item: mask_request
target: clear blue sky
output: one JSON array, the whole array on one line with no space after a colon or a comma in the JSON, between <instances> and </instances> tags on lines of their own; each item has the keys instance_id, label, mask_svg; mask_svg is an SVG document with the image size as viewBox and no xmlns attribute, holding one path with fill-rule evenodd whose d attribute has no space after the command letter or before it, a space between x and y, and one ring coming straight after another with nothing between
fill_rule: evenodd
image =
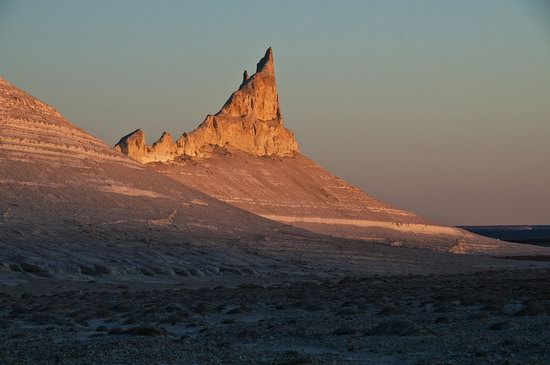
<instances>
[{"instance_id":1,"label":"clear blue sky","mask_svg":"<svg viewBox=\"0 0 550 365\"><path fill-rule=\"evenodd\" d=\"M110 144L140 126L152 142L165 130L177 136L196 127L208 113L216 113L241 80L243 69L252 70L269 45L274 49L279 92L286 125L295 132L304 153L328 169L377 198L447 224L550 224L550 7L542 0L311 1L53 1L0 0L0 75L53 106L78 125Z\"/></svg>"}]
</instances>

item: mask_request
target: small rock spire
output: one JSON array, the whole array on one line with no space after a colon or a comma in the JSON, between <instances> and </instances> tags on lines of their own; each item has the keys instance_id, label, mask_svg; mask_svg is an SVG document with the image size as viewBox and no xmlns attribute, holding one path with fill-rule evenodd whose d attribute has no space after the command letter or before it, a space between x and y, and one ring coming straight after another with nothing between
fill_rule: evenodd
<instances>
[{"instance_id":1,"label":"small rock spire","mask_svg":"<svg viewBox=\"0 0 550 365\"><path fill-rule=\"evenodd\" d=\"M274 67L273 53L271 47L269 47L266 52L263 58L258 62L256 72L260 72L266 69L273 71Z\"/></svg>"},{"instance_id":2,"label":"small rock spire","mask_svg":"<svg viewBox=\"0 0 550 365\"><path fill-rule=\"evenodd\" d=\"M249 78L249 76L247 70L244 70L243 75L243 83L242 81L243 85Z\"/></svg>"},{"instance_id":3,"label":"small rock spire","mask_svg":"<svg viewBox=\"0 0 550 365\"><path fill-rule=\"evenodd\" d=\"M215 115L226 115L232 117L243 117L268 121L275 120L282 125L282 118L279 106L275 76L273 51L269 47L257 65L257 72L249 77L247 81L243 81L238 90L234 92L226 102L220 111Z\"/></svg>"}]
</instances>

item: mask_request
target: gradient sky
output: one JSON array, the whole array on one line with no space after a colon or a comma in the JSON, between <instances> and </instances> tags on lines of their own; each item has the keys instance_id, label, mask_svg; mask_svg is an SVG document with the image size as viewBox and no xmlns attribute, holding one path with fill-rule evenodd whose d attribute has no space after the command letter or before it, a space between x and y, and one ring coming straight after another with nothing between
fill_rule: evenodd
<instances>
[{"instance_id":1,"label":"gradient sky","mask_svg":"<svg viewBox=\"0 0 550 365\"><path fill-rule=\"evenodd\" d=\"M60 110L71 121L112 145L123 135L137 128L143 128L150 143L166 130L177 136L196 127L206 115L217 112L241 80L243 69L252 70L269 45L274 49L278 86L286 126L295 132L303 152L323 166L376 198L447 224L550 224L550 8L544 0L368 1L78 1L0 0L0 75Z\"/></svg>"}]
</instances>

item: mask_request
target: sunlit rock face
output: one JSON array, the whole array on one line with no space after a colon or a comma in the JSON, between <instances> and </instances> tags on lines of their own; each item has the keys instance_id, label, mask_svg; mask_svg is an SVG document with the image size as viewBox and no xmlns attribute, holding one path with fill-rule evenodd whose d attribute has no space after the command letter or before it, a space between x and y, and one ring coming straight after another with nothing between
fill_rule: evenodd
<instances>
[{"instance_id":1,"label":"sunlit rock face","mask_svg":"<svg viewBox=\"0 0 550 365\"><path fill-rule=\"evenodd\" d=\"M230 147L257 156L291 156L300 150L293 133L284 127L282 114L280 108L274 70L273 50L269 48L264 56L257 65L256 73L250 77L245 71L242 84L230 97L219 112L214 115L208 115L198 128L189 133L184 133L175 143L166 131L159 140L152 145L146 145L144 135L141 130L137 130L122 138L114 148L141 162L168 161L180 156L204 156L209 153L212 147Z\"/></svg>"},{"instance_id":2,"label":"sunlit rock face","mask_svg":"<svg viewBox=\"0 0 550 365\"><path fill-rule=\"evenodd\" d=\"M262 121L276 121L282 124L282 120L277 91L274 69L273 51L270 47L264 56L257 65L256 73L251 78L243 77L243 82L238 90L234 92L216 116L234 117L235 118L245 117Z\"/></svg>"},{"instance_id":3,"label":"sunlit rock face","mask_svg":"<svg viewBox=\"0 0 550 365\"><path fill-rule=\"evenodd\" d=\"M144 132L140 129L138 129L122 138L115 147L115 150L119 151L140 162L161 161L166 161L171 159L178 155L178 150L177 145L173 140L172 136L168 133L164 132L159 140L150 146L146 145Z\"/></svg>"}]
</instances>

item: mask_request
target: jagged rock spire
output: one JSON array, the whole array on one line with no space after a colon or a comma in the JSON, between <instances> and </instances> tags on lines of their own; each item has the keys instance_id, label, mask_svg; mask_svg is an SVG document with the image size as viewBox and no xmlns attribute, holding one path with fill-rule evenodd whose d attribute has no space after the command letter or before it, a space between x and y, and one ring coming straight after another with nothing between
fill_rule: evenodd
<instances>
[{"instance_id":1,"label":"jagged rock spire","mask_svg":"<svg viewBox=\"0 0 550 365\"><path fill-rule=\"evenodd\" d=\"M246 80L237 91L233 93L217 115L225 115L231 117L240 117L255 118L264 121L276 120L277 122L282 124L282 118L279 103L274 68L274 61L272 49L269 48L262 59L258 62L256 73Z\"/></svg>"},{"instance_id":2,"label":"jagged rock spire","mask_svg":"<svg viewBox=\"0 0 550 365\"><path fill-rule=\"evenodd\" d=\"M299 150L298 145L292 132L284 128L282 115L279 104L275 75L273 51L270 47L257 65L255 74L249 77L246 70L243 75L243 81L238 90L233 93L218 113L214 115L208 115L198 128L189 133L184 133L175 143L167 133L151 146L145 145L143 132L137 131L123 138L114 148L142 162L171 160L181 155L194 156L203 156L210 145L223 148L230 147L258 156L274 155L283 156L290 156Z\"/></svg>"}]
</instances>

